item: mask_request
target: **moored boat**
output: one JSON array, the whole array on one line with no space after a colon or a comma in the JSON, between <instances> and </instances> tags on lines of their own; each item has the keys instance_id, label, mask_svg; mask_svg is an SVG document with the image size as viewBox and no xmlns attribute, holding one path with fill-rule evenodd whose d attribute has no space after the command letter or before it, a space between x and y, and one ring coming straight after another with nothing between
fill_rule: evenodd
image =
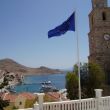
<instances>
[{"instance_id":1,"label":"moored boat","mask_svg":"<svg viewBox=\"0 0 110 110\"><path fill-rule=\"evenodd\" d=\"M59 91L52 83L51 81L45 81L41 83L40 93L41 92L55 92Z\"/></svg>"}]
</instances>

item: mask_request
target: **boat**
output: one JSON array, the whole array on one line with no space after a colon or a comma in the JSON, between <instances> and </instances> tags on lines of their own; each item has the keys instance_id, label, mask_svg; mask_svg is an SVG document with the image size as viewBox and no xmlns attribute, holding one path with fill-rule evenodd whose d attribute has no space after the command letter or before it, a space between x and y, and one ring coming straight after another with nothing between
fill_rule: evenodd
<instances>
[{"instance_id":1,"label":"boat","mask_svg":"<svg viewBox=\"0 0 110 110\"><path fill-rule=\"evenodd\" d=\"M41 85L40 92L45 92L43 93L48 92L58 92L59 90L53 85L51 81L45 81L41 83Z\"/></svg>"}]
</instances>

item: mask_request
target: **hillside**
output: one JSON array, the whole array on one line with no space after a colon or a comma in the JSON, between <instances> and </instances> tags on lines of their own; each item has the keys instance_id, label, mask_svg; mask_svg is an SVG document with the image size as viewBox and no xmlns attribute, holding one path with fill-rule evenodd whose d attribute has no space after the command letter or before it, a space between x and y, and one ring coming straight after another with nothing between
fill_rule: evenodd
<instances>
[{"instance_id":1,"label":"hillside","mask_svg":"<svg viewBox=\"0 0 110 110\"><path fill-rule=\"evenodd\" d=\"M27 67L18 63L15 61L11 59L3 59L1 60L0 61L0 70L5 70L9 72L20 73L24 75L29 75L34 74L38 75L36 74L50 74L61 73L61 71L57 69L52 69L42 66L38 68L33 68Z\"/></svg>"}]
</instances>

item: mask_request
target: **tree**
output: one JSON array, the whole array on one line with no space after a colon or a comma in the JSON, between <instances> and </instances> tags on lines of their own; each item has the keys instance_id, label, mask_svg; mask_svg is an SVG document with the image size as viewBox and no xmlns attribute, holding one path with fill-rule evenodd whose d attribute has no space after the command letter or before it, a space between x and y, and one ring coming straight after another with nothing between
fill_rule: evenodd
<instances>
[{"instance_id":1,"label":"tree","mask_svg":"<svg viewBox=\"0 0 110 110\"><path fill-rule=\"evenodd\" d=\"M4 107L7 107L9 105L9 101L5 100L2 100L1 96L0 98L0 110L4 110Z\"/></svg>"},{"instance_id":2,"label":"tree","mask_svg":"<svg viewBox=\"0 0 110 110\"><path fill-rule=\"evenodd\" d=\"M81 94L82 98L93 97L94 95L94 89L103 88L105 81L104 83L105 76L103 71L97 64L91 63L83 63L85 64L80 64L80 73L81 79L80 77L81 81ZM67 93L67 97L71 99L75 99L78 98L78 66L76 65L74 66L74 70L73 72L75 73L68 73L66 76L66 83Z\"/></svg>"},{"instance_id":3,"label":"tree","mask_svg":"<svg viewBox=\"0 0 110 110\"><path fill-rule=\"evenodd\" d=\"M9 101L5 100L4 101L0 95L0 110L4 110L4 107L7 107L9 105ZM4 80L3 81L0 85L0 89L1 89L8 85L8 81L7 76L4 76Z\"/></svg>"},{"instance_id":4,"label":"tree","mask_svg":"<svg viewBox=\"0 0 110 110\"><path fill-rule=\"evenodd\" d=\"M98 64L92 63L84 63L81 67L80 69L81 73L81 82L82 94L82 98L93 97L94 95L94 89L99 89L97 88L102 89L103 88L105 83L104 78L105 80L105 75L102 69Z\"/></svg>"},{"instance_id":5,"label":"tree","mask_svg":"<svg viewBox=\"0 0 110 110\"><path fill-rule=\"evenodd\" d=\"M73 72L77 75L78 75L78 65L76 63L73 68Z\"/></svg>"},{"instance_id":6,"label":"tree","mask_svg":"<svg viewBox=\"0 0 110 110\"><path fill-rule=\"evenodd\" d=\"M103 88L103 87L105 83L105 75L103 71L100 67L99 65L93 63L89 63L88 68L88 82L87 89L88 87L87 92L87 93L89 97L93 97L94 95L94 89L99 89Z\"/></svg>"},{"instance_id":7,"label":"tree","mask_svg":"<svg viewBox=\"0 0 110 110\"><path fill-rule=\"evenodd\" d=\"M76 74L69 72L68 72L66 76L66 85L67 93L67 97L72 100L73 99L77 99L78 97L78 78Z\"/></svg>"}]
</instances>

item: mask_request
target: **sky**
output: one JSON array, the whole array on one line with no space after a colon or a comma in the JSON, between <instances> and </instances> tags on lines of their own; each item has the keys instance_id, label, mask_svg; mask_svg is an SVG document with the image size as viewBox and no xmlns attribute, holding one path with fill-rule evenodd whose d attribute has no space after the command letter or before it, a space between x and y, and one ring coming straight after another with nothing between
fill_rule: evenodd
<instances>
[{"instance_id":1,"label":"sky","mask_svg":"<svg viewBox=\"0 0 110 110\"><path fill-rule=\"evenodd\" d=\"M81 62L86 62L88 61L89 51L88 36L89 30L89 20L88 15L90 12L92 7L91 0L0 0L0 59L9 58L13 59L19 63L29 67L37 67L44 66L52 68L64 69L73 67L74 64L77 63L77 57L76 36L76 32L69 31L66 34L59 37L54 37L50 39L48 39L48 34L47 36L48 31L63 23L76 9L77 15L77 29L79 40L80 63ZM110 0L109 3L110 5Z\"/></svg>"}]
</instances>

